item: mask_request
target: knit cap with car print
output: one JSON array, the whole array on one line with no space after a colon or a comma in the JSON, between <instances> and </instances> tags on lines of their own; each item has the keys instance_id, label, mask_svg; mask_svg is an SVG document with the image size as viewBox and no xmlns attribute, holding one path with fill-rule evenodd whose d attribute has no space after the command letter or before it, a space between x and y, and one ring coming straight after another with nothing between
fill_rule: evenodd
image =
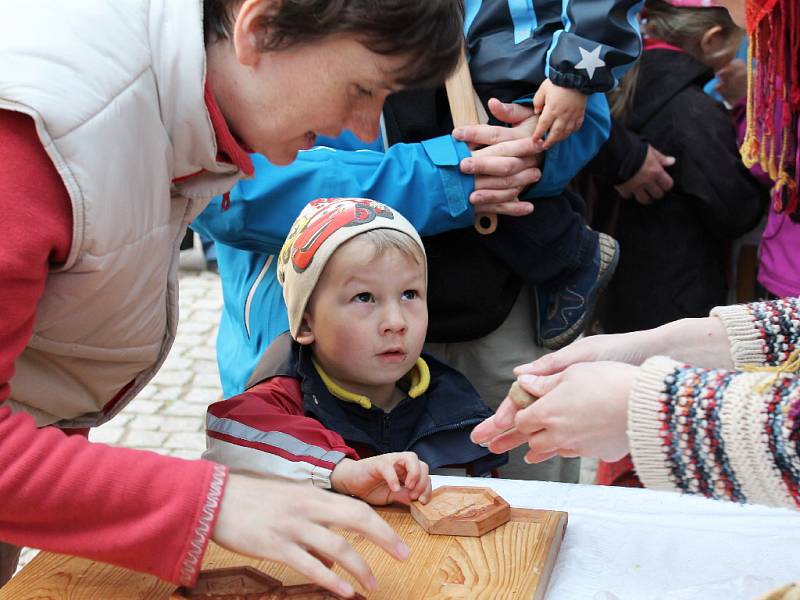
<instances>
[{"instance_id":1,"label":"knit cap with car print","mask_svg":"<svg viewBox=\"0 0 800 600\"><path fill-rule=\"evenodd\" d=\"M405 234L415 241L425 257L424 247L417 231L399 212L377 201L361 198L322 198L310 202L302 211L294 223L278 257L278 281L283 287L283 295L287 307L291 337L296 339L308 301L328 261L339 246L356 236L373 229L392 229Z\"/></svg>"}]
</instances>

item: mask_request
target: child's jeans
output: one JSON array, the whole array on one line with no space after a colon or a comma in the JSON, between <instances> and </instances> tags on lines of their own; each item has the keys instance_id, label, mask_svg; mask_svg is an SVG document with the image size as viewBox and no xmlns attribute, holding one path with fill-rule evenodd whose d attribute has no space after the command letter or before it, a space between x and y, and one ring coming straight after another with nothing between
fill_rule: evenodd
<instances>
[{"instance_id":1,"label":"child's jeans","mask_svg":"<svg viewBox=\"0 0 800 600\"><path fill-rule=\"evenodd\" d=\"M598 242L597 233L587 228L582 215L584 207L582 198L573 192L565 190L560 196L533 199L534 213L521 217L500 217L497 232L479 237L494 254L514 271L528 285L544 285L549 290L557 290L574 272L593 260Z\"/></svg>"}]
</instances>

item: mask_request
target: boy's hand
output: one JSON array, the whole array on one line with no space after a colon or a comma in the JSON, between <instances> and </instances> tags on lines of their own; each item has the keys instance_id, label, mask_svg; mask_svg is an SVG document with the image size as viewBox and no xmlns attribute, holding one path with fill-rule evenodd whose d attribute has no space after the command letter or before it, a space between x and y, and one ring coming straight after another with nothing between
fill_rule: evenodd
<instances>
[{"instance_id":1,"label":"boy's hand","mask_svg":"<svg viewBox=\"0 0 800 600\"><path fill-rule=\"evenodd\" d=\"M577 90L558 86L554 84L548 79L540 86L533 99L533 106L536 114L540 116L536 129L533 134L533 141L541 144L544 150L548 149L579 129L583 122L587 99L586 95ZM547 138L542 142L542 140L547 133Z\"/></svg>"},{"instance_id":2,"label":"boy's hand","mask_svg":"<svg viewBox=\"0 0 800 600\"><path fill-rule=\"evenodd\" d=\"M359 460L343 459L334 469L331 476L331 485L335 491L357 497L373 505L385 505L396 502L408 505L415 500L425 503L430 499L431 487L428 465L422 461L412 452L399 452L381 455Z\"/></svg>"}]
</instances>

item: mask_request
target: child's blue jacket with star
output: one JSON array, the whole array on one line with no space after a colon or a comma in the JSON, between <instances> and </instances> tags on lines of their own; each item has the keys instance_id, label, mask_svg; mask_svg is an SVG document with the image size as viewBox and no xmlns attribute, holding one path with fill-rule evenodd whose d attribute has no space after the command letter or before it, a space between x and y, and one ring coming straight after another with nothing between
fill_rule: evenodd
<instances>
[{"instance_id":1,"label":"child's blue jacket with star","mask_svg":"<svg viewBox=\"0 0 800 600\"><path fill-rule=\"evenodd\" d=\"M614 88L618 80L639 57L642 49L640 30L637 15L643 4L642 0L465 0L465 29L470 67L477 92L486 101L490 95L505 101L513 101L532 94L547 78L560 87L576 89L586 94L609 91Z\"/></svg>"}]
</instances>

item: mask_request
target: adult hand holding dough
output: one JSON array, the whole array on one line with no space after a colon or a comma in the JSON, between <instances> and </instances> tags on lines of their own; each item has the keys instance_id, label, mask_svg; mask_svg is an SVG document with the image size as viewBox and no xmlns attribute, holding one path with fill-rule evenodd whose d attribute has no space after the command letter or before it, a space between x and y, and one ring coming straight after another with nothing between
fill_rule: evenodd
<instances>
[{"instance_id":1,"label":"adult hand holding dough","mask_svg":"<svg viewBox=\"0 0 800 600\"><path fill-rule=\"evenodd\" d=\"M474 442L488 446L492 452L501 453L526 443L531 447L524 460L530 463L542 462L552 457L596 456L606 460L617 460L628 452L627 425L627 409L628 397L638 371L637 367L620 363L599 362L576 364L555 375L543 376L521 375L518 380L522 388L537 400L523 410L507 396L494 415L476 427L471 436Z\"/></svg>"}]
</instances>

